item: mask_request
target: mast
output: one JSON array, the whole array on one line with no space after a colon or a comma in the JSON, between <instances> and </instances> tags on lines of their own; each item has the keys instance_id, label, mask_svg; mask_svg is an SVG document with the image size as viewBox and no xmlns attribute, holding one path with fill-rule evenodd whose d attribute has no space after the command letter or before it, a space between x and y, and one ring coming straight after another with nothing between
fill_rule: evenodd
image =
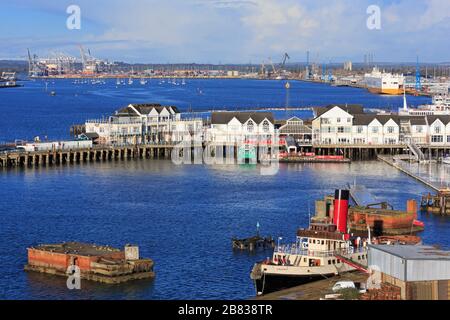
<instances>
[{"instance_id":1,"label":"mast","mask_svg":"<svg viewBox=\"0 0 450 320\"><path fill-rule=\"evenodd\" d=\"M403 109L404 111L408 111L407 99L406 96L406 89L404 84L403 88L404 86L403 102Z\"/></svg>"}]
</instances>

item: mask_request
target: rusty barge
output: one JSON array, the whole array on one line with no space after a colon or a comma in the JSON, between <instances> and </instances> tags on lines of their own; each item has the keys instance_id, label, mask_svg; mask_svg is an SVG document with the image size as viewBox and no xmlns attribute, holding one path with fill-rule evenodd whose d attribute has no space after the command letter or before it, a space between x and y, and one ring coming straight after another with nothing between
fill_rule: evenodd
<instances>
[{"instance_id":1,"label":"rusty barge","mask_svg":"<svg viewBox=\"0 0 450 320\"><path fill-rule=\"evenodd\" d=\"M107 246L100 246L89 244L74 242L69 243L41 245L34 247L28 248L28 262L24 268L27 271L37 272L66 277L72 273L71 269L78 266L81 279L110 284L115 284L122 283L134 280L154 278L155 274L153 270L154 262L150 259L141 259L139 256L139 247L130 245L125 246L124 250L117 249Z\"/></svg>"},{"instance_id":2,"label":"rusty barge","mask_svg":"<svg viewBox=\"0 0 450 320\"><path fill-rule=\"evenodd\" d=\"M373 204L350 206L348 210L348 225L349 231L353 234L363 236L368 236L368 227L373 237L388 236L410 235L418 233L424 230L424 224L417 220L417 202L414 200L407 200L407 210L396 210L389 204L385 202ZM327 196L322 200L316 201L316 211L312 221L316 223L327 223L333 220L334 204L334 196Z\"/></svg>"}]
</instances>

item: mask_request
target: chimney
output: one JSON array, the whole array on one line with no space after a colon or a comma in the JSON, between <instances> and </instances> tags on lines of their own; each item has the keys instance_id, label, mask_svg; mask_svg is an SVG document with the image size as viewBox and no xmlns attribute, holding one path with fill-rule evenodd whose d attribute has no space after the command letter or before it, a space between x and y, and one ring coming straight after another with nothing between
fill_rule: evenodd
<instances>
[{"instance_id":1,"label":"chimney","mask_svg":"<svg viewBox=\"0 0 450 320\"><path fill-rule=\"evenodd\" d=\"M335 190L334 210L334 214L333 221L336 226L338 231L342 233L347 234L347 224L348 212L350 192L347 190Z\"/></svg>"}]
</instances>

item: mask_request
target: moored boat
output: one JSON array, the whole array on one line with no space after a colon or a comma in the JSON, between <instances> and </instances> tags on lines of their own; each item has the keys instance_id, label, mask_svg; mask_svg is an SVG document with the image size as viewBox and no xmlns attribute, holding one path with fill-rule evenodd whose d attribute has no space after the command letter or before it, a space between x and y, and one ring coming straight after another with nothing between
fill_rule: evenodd
<instances>
[{"instance_id":1,"label":"moored boat","mask_svg":"<svg viewBox=\"0 0 450 320\"><path fill-rule=\"evenodd\" d=\"M308 229L298 229L296 243L288 245L278 244L274 251L272 258L255 265L250 276L255 285L257 294L261 295L292 287L343 273L359 270L364 270L367 266L367 240L360 238L352 238L348 232L347 226L349 191L345 190L336 190L334 204L333 223L311 223Z\"/></svg>"}]
</instances>

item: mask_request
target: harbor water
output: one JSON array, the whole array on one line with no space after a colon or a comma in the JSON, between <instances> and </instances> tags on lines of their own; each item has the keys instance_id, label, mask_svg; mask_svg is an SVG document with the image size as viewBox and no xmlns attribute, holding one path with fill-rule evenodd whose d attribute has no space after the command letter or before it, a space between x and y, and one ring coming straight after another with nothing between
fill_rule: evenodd
<instances>
[{"instance_id":1,"label":"harbor water","mask_svg":"<svg viewBox=\"0 0 450 320\"><path fill-rule=\"evenodd\" d=\"M245 299L256 295L249 274L254 263L270 256L272 252L242 253L233 252L230 241L234 237L254 236L259 221L262 234L283 238L283 242L294 241L297 227L307 227L309 215L314 213L314 201L349 183L363 184L378 199L390 202L397 209L405 209L407 199L420 200L421 195L430 189L383 162L356 162L349 164L281 164L277 175L262 176L258 166L245 165L237 166L175 165L169 160L131 160L124 161L62 166L29 170L16 169L0 173L1 206L0 225L1 230L0 299ZM53 83L57 96L51 97L45 93L41 82L27 82L26 87L1 93L0 106L0 140L6 141L46 134L51 138L67 138L69 125L105 115L131 102L154 102L175 104L185 111L191 107L196 111L235 107L283 105L284 92L279 89L280 81L221 80L187 80L186 88L170 88L152 80L149 88L116 88L112 81L102 89L87 85L74 85L70 79ZM67 290L65 278L23 272L28 247L43 243L57 243L66 241L79 241L120 247L129 243L140 245L142 256L155 260L156 279L149 281L141 281L113 286L83 281L81 290ZM373 96L360 89L335 88L300 82L293 84L290 97L300 105L339 103L364 103L377 108L401 105L401 98ZM421 214L427 228L422 234L426 244L438 244L450 250L449 219Z\"/></svg>"}]
</instances>

